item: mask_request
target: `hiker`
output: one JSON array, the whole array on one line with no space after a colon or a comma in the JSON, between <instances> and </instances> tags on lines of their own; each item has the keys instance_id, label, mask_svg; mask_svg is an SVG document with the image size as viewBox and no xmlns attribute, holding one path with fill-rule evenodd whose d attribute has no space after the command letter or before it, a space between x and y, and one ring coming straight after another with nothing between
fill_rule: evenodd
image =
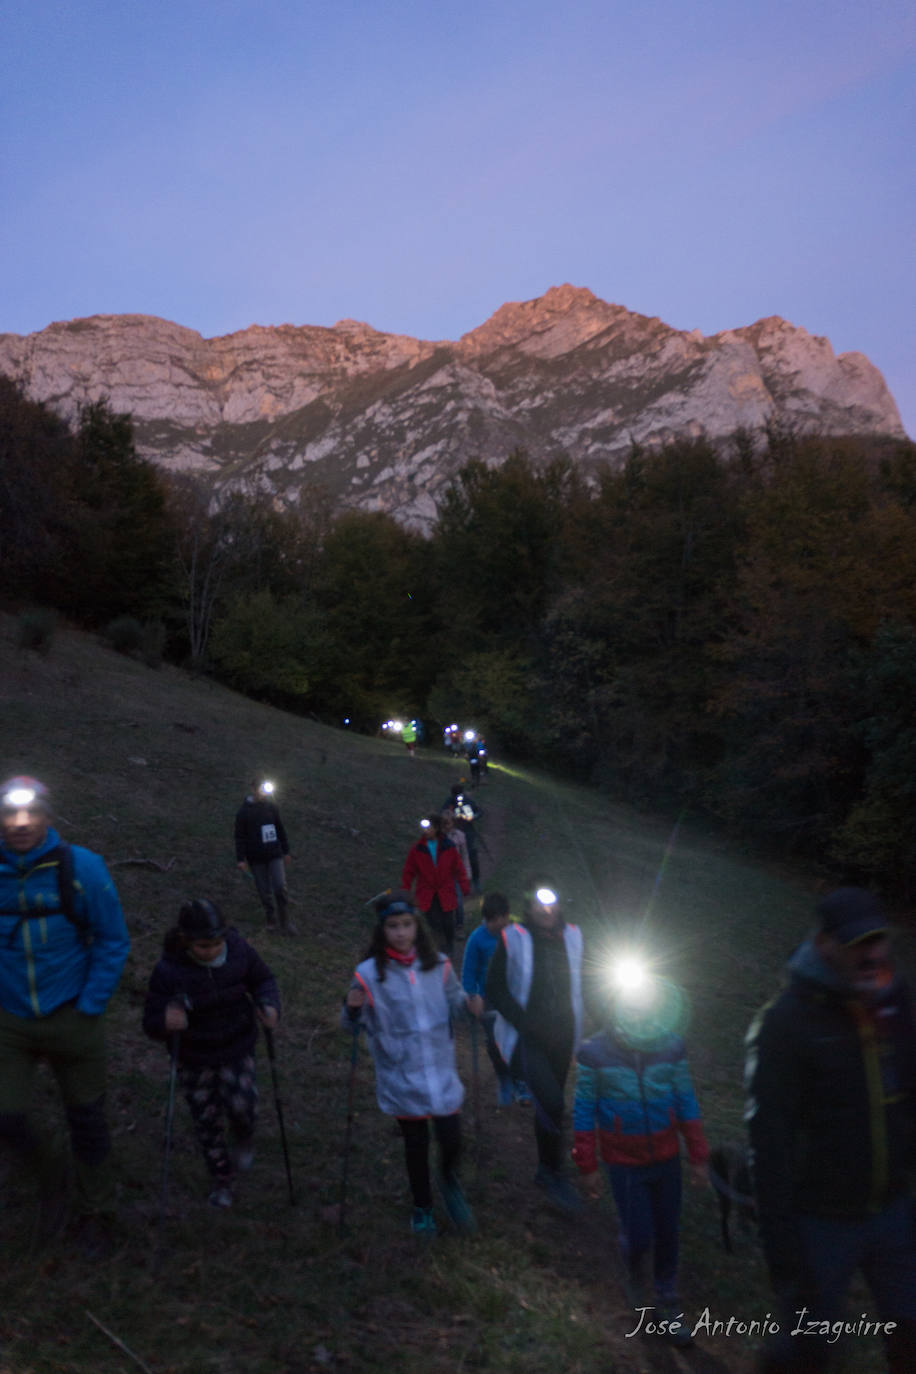
<instances>
[{"instance_id":1,"label":"hiker","mask_svg":"<svg viewBox=\"0 0 916 1374\"><path fill-rule=\"evenodd\" d=\"M109 1131L104 1111L106 1084L105 1013L131 946L118 896L102 858L85 847L65 844L52 824L49 790L34 777L12 777L0 787L0 1136L38 1166L41 1192L37 1239L49 1239L64 1221L67 1203L66 1163L27 1117L37 1061L45 1059L54 1075L65 1107L74 1165L75 1239L87 1255L102 1258L111 1250L116 1198Z\"/></svg>"},{"instance_id":2,"label":"hiker","mask_svg":"<svg viewBox=\"0 0 916 1374\"><path fill-rule=\"evenodd\" d=\"M411 1232L422 1235L436 1234L429 1166L429 1121L440 1150L440 1190L447 1213L457 1231L472 1232L477 1226L456 1174L461 1150L460 1110L464 1090L457 1073L452 1019L465 1008L478 1017L484 1008L481 998L465 995L448 960L436 950L428 928L408 892L394 890L375 902L376 924L366 957L357 967L342 1010L342 1026L355 1028L359 1022L366 1027L376 1072L377 1101L381 1111L397 1118L403 1136L407 1172L413 1200Z\"/></svg>"},{"instance_id":3,"label":"hiker","mask_svg":"<svg viewBox=\"0 0 916 1374\"><path fill-rule=\"evenodd\" d=\"M278 1023L281 1003L275 977L253 947L235 930L228 927L218 906L208 899L196 899L182 904L176 925L165 933L162 955L152 971L144 1008L143 1029L153 1039L164 1040L177 1055L181 1085L192 1116L195 1133L210 1177L208 1202L215 1207L228 1208L233 1205L233 1187L237 1174L251 1168L254 1156L253 1141L258 1105L255 1052L259 1023L272 1030ZM233 1143L228 1147L222 1117L228 1121Z\"/></svg>"},{"instance_id":4,"label":"hiker","mask_svg":"<svg viewBox=\"0 0 916 1374\"><path fill-rule=\"evenodd\" d=\"M416 901L441 949L451 958L454 950L455 918L457 903L457 887L465 897L470 893L469 880L457 848L445 833L442 815L434 814L431 818L420 820L420 837L409 851L403 867L401 881L403 887L411 893L416 888Z\"/></svg>"},{"instance_id":5,"label":"hiker","mask_svg":"<svg viewBox=\"0 0 916 1374\"><path fill-rule=\"evenodd\" d=\"M839 1321L853 1273L861 1269L873 1296L880 1322L897 1324L885 1337L890 1371L916 1370L916 1233L907 1177L916 1136L916 1030L909 989L894 965L887 914L874 894L857 887L840 887L817 903L817 927L790 957L786 987L758 1013L747 1035L746 1106L761 1238L771 1281L783 1307L781 1336L769 1340L761 1368L769 1372L826 1369L837 1345L822 1336L786 1336L802 1308L813 1321Z\"/></svg>"},{"instance_id":6,"label":"hiker","mask_svg":"<svg viewBox=\"0 0 916 1374\"><path fill-rule=\"evenodd\" d=\"M401 732L401 736L410 757L415 757L415 748L417 740L417 722L412 720L403 725Z\"/></svg>"},{"instance_id":7,"label":"hiker","mask_svg":"<svg viewBox=\"0 0 916 1374\"><path fill-rule=\"evenodd\" d=\"M652 1321L665 1323L664 1332L678 1347L692 1344L689 1327L678 1321L677 1279L681 1193L680 1136L687 1147L692 1181L705 1187L708 1150L680 1030L684 1001L679 989L661 977L636 974L610 996L603 1029L579 1046L573 1116L575 1146L573 1153L587 1197L595 1200L600 1196L602 1163L620 1219L619 1244L625 1267L627 1295L635 1310L653 1306ZM644 1273L651 1261L654 1296Z\"/></svg>"},{"instance_id":8,"label":"hiker","mask_svg":"<svg viewBox=\"0 0 916 1374\"><path fill-rule=\"evenodd\" d=\"M267 930L275 929L274 902L281 932L290 935L298 933L288 914L288 896L285 870L291 859L286 832L273 796L275 789L271 781L252 782L252 791L246 797L236 816L234 831L237 866L243 872L250 871L265 912Z\"/></svg>"},{"instance_id":9,"label":"hiker","mask_svg":"<svg viewBox=\"0 0 916 1374\"><path fill-rule=\"evenodd\" d=\"M470 862L465 834L457 826L451 810L441 812L442 832L458 850L466 874L470 875ZM460 885L456 879L455 890L456 897L455 920L455 938L464 939L465 915L463 894Z\"/></svg>"},{"instance_id":10,"label":"hiker","mask_svg":"<svg viewBox=\"0 0 916 1374\"><path fill-rule=\"evenodd\" d=\"M485 996L487 970L501 934L511 920L509 902L503 894L494 891L485 896L481 909L481 923L472 933L465 948L461 978L466 993ZM498 1086L498 1105L503 1106L516 1102L529 1104L531 1099L523 1080L513 1080L508 1067L497 1047L494 1035L496 1012L488 1008L482 1018L485 1035L487 1052L496 1074Z\"/></svg>"},{"instance_id":11,"label":"hiker","mask_svg":"<svg viewBox=\"0 0 916 1374\"><path fill-rule=\"evenodd\" d=\"M476 828L476 822L483 817L483 809L464 791L464 778L453 785L449 795L443 803L442 810L450 812L455 820L456 827L463 832L466 841L470 863L470 875L474 893L480 893L480 864L479 859L480 835Z\"/></svg>"},{"instance_id":12,"label":"hiker","mask_svg":"<svg viewBox=\"0 0 916 1374\"><path fill-rule=\"evenodd\" d=\"M571 1213L581 1210L582 1200L562 1170L563 1146L564 1092L570 1064L582 1036L584 1013L582 969L583 941L579 928L566 922L557 895L552 889L541 885L526 896L522 923L511 923L504 928L491 959L486 982L486 1002L498 1012L494 1032L497 1045L514 1079L524 1079L535 1106L535 1134L538 1156L535 1181L556 1208Z\"/></svg>"}]
</instances>

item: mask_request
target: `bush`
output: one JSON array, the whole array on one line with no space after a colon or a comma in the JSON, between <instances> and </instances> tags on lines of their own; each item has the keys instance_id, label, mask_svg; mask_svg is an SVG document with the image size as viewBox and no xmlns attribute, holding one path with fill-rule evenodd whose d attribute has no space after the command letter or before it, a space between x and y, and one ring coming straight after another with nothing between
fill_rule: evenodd
<instances>
[{"instance_id":1,"label":"bush","mask_svg":"<svg viewBox=\"0 0 916 1374\"><path fill-rule=\"evenodd\" d=\"M57 624L57 615L51 608L38 608L21 613L18 620L16 636L17 648L30 649L45 655L49 652Z\"/></svg>"},{"instance_id":2,"label":"bush","mask_svg":"<svg viewBox=\"0 0 916 1374\"><path fill-rule=\"evenodd\" d=\"M115 618L105 627L104 634L110 645L118 652L124 654L132 654L138 652L143 648L145 632L144 627L138 620L131 616L123 615Z\"/></svg>"}]
</instances>

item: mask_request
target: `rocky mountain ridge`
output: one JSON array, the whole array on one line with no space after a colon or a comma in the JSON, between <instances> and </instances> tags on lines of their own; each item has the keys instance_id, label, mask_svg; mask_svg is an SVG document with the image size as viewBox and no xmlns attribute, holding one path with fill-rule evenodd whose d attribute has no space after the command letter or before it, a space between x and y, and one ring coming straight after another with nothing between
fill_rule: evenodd
<instances>
[{"instance_id":1,"label":"rocky mountain ridge","mask_svg":"<svg viewBox=\"0 0 916 1374\"><path fill-rule=\"evenodd\" d=\"M256 476L285 500L298 500L317 482L343 506L389 511L408 526L428 529L435 519L437 501L460 467L472 457L496 464L521 445L538 461L564 452L587 471L603 461L618 461L634 440L653 446L684 435L724 440L739 427L758 432L775 420L809 432L904 435L899 413L879 371L859 352L835 355L829 341L774 317L711 336L682 331L602 300L586 289L564 285L528 302L503 304L490 319L455 342L420 340L381 332L345 319L332 326L255 326L212 340L179 325L147 315L99 316L53 324L32 336L0 335L0 370L18 381L31 397L72 418L81 403L105 397L116 411L132 413L139 451L170 468L198 470L225 484Z\"/></svg>"}]
</instances>

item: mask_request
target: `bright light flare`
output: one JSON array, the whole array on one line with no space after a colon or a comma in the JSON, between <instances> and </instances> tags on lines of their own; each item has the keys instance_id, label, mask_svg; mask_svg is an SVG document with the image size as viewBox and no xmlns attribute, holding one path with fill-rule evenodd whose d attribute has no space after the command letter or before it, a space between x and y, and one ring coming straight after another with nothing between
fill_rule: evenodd
<instances>
[{"instance_id":1,"label":"bright light flare","mask_svg":"<svg viewBox=\"0 0 916 1374\"><path fill-rule=\"evenodd\" d=\"M427 829L431 828L431 821L427 818L422 818L419 823L422 829Z\"/></svg>"},{"instance_id":2,"label":"bright light flare","mask_svg":"<svg viewBox=\"0 0 916 1374\"><path fill-rule=\"evenodd\" d=\"M275 790L274 782L267 780L261 782L259 789L262 795L269 796L273 794Z\"/></svg>"},{"instance_id":3,"label":"bright light flare","mask_svg":"<svg viewBox=\"0 0 916 1374\"><path fill-rule=\"evenodd\" d=\"M30 808L36 800L36 794L33 789L25 788L14 788L3 796L3 807L10 809Z\"/></svg>"},{"instance_id":4,"label":"bright light flare","mask_svg":"<svg viewBox=\"0 0 916 1374\"><path fill-rule=\"evenodd\" d=\"M535 897L540 904L545 907L551 907L557 904L558 900L557 894L551 889L546 887L541 887L536 890Z\"/></svg>"},{"instance_id":5,"label":"bright light flare","mask_svg":"<svg viewBox=\"0 0 916 1374\"><path fill-rule=\"evenodd\" d=\"M611 979L616 992L632 1000L643 1000L649 995L652 985L652 979L645 961L636 955L623 955L614 962L611 971Z\"/></svg>"}]
</instances>

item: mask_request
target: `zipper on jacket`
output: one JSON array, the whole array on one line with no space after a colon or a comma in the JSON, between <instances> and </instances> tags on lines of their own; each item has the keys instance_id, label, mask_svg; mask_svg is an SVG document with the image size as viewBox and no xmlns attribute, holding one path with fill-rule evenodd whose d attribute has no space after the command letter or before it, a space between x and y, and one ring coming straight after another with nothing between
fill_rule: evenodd
<instances>
[{"instance_id":1,"label":"zipper on jacket","mask_svg":"<svg viewBox=\"0 0 916 1374\"><path fill-rule=\"evenodd\" d=\"M643 1109L646 1138L651 1162L654 1162L655 1155L644 1088L644 1083L641 1065L641 1056L637 1051L635 1055L637 1078L639 1086L641 1104Z\"/></svg>"}]
</instances>

